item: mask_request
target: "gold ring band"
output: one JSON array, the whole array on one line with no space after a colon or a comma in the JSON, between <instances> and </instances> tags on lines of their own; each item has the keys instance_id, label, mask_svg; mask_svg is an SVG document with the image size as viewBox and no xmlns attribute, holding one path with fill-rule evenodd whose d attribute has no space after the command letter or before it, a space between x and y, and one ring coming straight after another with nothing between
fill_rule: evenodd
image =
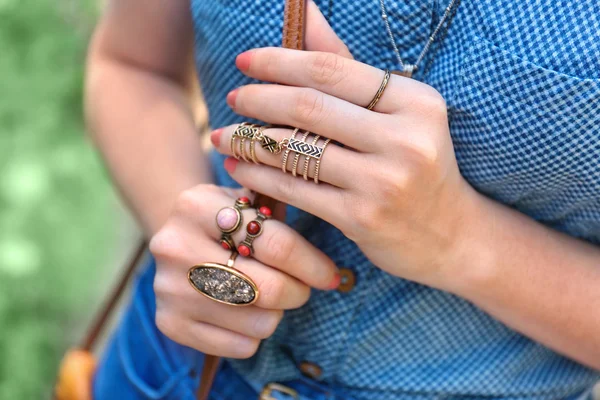
<instances>
[{"instance_id":1,"label":"gold ring band","mask_svg":"<svg viewBox=\"0 0 600 400\"><path fill-rule=\"evenodd\" d=\"M295 154L292 167L292 174L295 178L297 175L297 169L300 156L300 154L299 152L295 152ZM303 135L300 140L303 142L304 142L310 133L309 131L306 131Z\"/></svg>"},{"instance_id":2,"label":"gold ring band","mask_svg":"<svg viewBox=\"0 0 600 400\"><path fill-rule=\"evenodd\" d=\"M318 185L319 183L319 176L321 159L320 157L316 162L315 168L314 179L314 183ZM331 141L331 139L326 139L326 140L323 145L322 150L323 154L325 152L326 148L329 144Z\"/></svg>"},{"instance_id":3,"label":"gold ring band","mask_svg":"<svg viewBox=\"0 0 600 400\"><path fill-rule=\"evenodd\" d=\"M366 108L368 109L366 110L372 110L377 104L380 100L384 92L388 85L391 75L390 71L386 69L384 75L384 77L379 89L378 90L373 99Z\"/></svg>"}]
</instances>

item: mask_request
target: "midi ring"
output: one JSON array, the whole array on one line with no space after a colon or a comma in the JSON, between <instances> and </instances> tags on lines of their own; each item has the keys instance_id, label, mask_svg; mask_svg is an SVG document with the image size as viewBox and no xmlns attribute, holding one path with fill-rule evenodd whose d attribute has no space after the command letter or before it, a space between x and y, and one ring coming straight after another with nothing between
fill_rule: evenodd
<instances>
[{"instance_id":1,"label":"midi ring","mask_svg":"<svg viewBox=\"0 0 600 400\"><path fill-rule=\"evenodd\" d=\"M239 230L243 221L243 217L241 211L250 207L251 205L250 200L246 197L239 197L236 201L233 207L225 207L220 210L219 211L216 216L216 224L222 234L221 238L219 242L224 249L229 250L234 250L236 246L233 240L232 235Z\"/></svg>"},{"instance_id":2,"label":"midi ring","mask_svg":"<svg viewBox=\"0 0 600 400\"><path fill-rule=\"evenodd\" d=\"M314 159L315 163L313 178L315 183L319 185L319 175L321 160L324 153L331 140L315 134L313 134L312 143L307 143L306 140L311 134L311 132L306 131L299 140L296 137L300 129L296 128L292 133L291 137L282 141L280 145L285 151L282 160L282 171L287 174L287 168L290 152L294 152L294 157L291 171L293 176L297 176L300 156L305 156L303 171L302 175L305 180L308 180L308 174L310 167L310 161ZM324 139L323 145L318 147L317 143L321 138Z\"/></svg>"},{"instance_id":3,"label":"midi ring","mask_svg":"<svg viewBox=\"0 0 600 400\"><path fill-rule=\"evenodd\" d=\"M380 86L373 99L366 108L368 109L366 110L372 110L377 104L380 100L384 92L388 85L391 75L390 71L386 69L385 71L383 80Z\"/></svg>"},{"instance_id":4,"label":"midi ring","mask_svg":"<svg viewBox=\"0 0 600 400\"><path fill-rule=\"evenodd\" d=\"M262 234L263 230L263 222L268 219L270 219L272 215L272 210L268 207L264 206L257 209L257 217L252 221L248 223L246 228L247 234L245 239L237 248L238 253L245 257L251 256L254 252L253 243L256 238Z\"/></svg>"},{"instance_id":5,"label":"midi ring","mask_svg":"<svg viewBox=\"0 0 600 400\"><path fill-rule=\"evenodd\" d=\"M238 253L234 251L231 253L226 265L216 263L208 262L197 265L191 268L188 272L188 280L192 287L201 294L214 301L225 304L236 306L248 306L256 302L259 296L259 291L257 286L252 279L242 272L235 269L234 266Z\"/></svg>"},{"instance_id":6,"label":"midi ring","mask_svg":"<svg viewBox=\"0 0 600 400\"><path fill-rule=\"evenodd\" d=\"M239 160L240 158L247 162L249 162L246 152L246 148L245 143L247 139L252 140L260 131L261 127L260 125L252 124L247 122L243 122L237 127L232 135L230 143L231 151L232 155ZM240 145L236 146L236 140L239 139L239 144Z\"/></svg>"},{"instance_id":7,"label":"midi ring","mask_svg":"<svg viewBox=\"0 0 600 400\"><path fill-rule=\"evenodd\" d=\"M265 130L273 127L272 125L268 125L264 126L259 126L255 134L251 139L250 146L250 157L252 161L256 164L260 164L260 163L257 157L255 148L256 142L259 142L262 148L272 153L276 154L281 151L280 147L278 142L270 137L265 135L264 132Z\"/></svg>"}]
</instances>

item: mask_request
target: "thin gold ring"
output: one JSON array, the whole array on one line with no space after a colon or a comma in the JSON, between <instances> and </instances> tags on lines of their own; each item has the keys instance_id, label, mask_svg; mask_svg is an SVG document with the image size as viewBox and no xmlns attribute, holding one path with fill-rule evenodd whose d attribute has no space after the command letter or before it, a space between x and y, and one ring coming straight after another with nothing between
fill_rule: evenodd
<instances>
[{"instance_id":1,"label":"thin gold ring","mask_svg":"<svg viewBox=\"0 0 600 400\"><path fill-rule=\"evenodd\" d=\"M315 167L314 180L315 184L319 184L319 179L320 165L322 157L321 155L321 158L317 159L316 162ZM326 149L326 148L331 141L331 139L326 139L326 140L323 145L322 149L322 153L323 155Z\"/></svg>"},{"instance_id":2,"label":"thin gold ring","mask_svg":"<svg viewBox=\"0 0 600 400\"><path fill-rule=\"evenodd\" d=\"M243 122L237 126L233 134L232 135L230 142L230 151L233 157L234 157L239 160L240 158L235 148L235 142L236 138L240 137L242 135L238 135L239 130L243 127L250 125L246 122Z\"/></svg>"},{"instance_id":3,"label":"thin gold ring","mask_svg":"<svg viewBox=\"0 0 600 400\"><path fill-rule=\"evenodd\" d=\"M297 175L297 169L300 156L300 153L295 153L295 154L292 167L292 174L295 178ZM303 142L304 142L310 133L309 131L305 131L305 132L301 138L300 140Z\"/></svg>"},{"instance_id":4,"label":"thin gold ring","mask_svg":"<svg viewBox=\"0 0 600 400\"><path fill-rule=\"evenodd\" d=\"M256 164L260 164L260 163L256 155L256 152L255 145L257 141L261 143L262 146L263 141L266 137L263 132L267 129L272 128L272 125L260 126L258 127L258 131L255 133L251 139L250 144L250 157L252 161Z\"/></svg>"},{"instance_id":5,"label":"thin gold ring","mask_svg":"<svg viewBox=\"0 0 600 400\"><path fill-rule=\"evenodd\" d=\"M366 108L368 109L366 110L372 110L377 104L380 100L384 92L388 85L391 75L390 71L386 68L384 75L384 77L379 89L378 90L373 99Z\"/></svg>"},{"instance_id":6,"label":"thin gold ring","mask_svg":"<svg viewBox=\"0 0 600 400\"><path fill-rule=\"evenodd\" d=\"M286 149L282 158L282 171L285 173L287 173L287 166L289 155L291 150L290 149L286 147ZM295 128L292 134L291 133L291 138L295 138L296 134L299 132L299 128Z\"/></svg>"},{"instance_id":7,"label":"thin gold ring","mask_svg":"<svg viewBox=\"0 0 600 400\"><path fill-rule=\"evenodd\" d=\"M311 157L305 156L305 162L304 166L303 175L304 180L308 180L308 174ZM313 140L312 145L316 145L320 137L319 135L315 135L314 139Z\"/></svg>"}]
</instances>

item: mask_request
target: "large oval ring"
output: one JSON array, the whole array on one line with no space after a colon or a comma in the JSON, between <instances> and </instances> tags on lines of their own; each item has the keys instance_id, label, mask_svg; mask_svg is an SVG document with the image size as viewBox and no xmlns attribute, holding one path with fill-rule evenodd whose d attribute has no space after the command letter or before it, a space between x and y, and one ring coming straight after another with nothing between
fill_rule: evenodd
<instances>
[{"instance_id":1,"label":"large oval ring","mask_svg":"<svg viewBox=\"0 0 600 400\"><path fill-rule=\"evenodd\" d=\"M253 304L258 300L259 294L258 288L251 278L234 268L234 264L238 254L234 251L232 252L226 265L210 262L208 262L194 266L188 272L188 280L194 289L211 300L221 303L236 306L248 306Z\"/></svg>"}]
</instances>

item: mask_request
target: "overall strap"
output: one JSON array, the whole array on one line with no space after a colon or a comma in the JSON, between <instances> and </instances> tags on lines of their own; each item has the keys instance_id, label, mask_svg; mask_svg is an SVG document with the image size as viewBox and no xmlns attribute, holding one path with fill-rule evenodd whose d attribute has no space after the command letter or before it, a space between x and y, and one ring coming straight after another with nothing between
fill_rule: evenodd
<instances>
[{"instance_id":1,"label":"overall strap","mask_svg":"<svg viewBox=\"0 0 600 400\"><path fill-rule=\"evenodd\" d=\"M305 28L306 6L306 0L286 0L284 12L284 18L282 36L282 47L299 50L303 50ZM197 400L207 400L217 372L219 367L219 357L210 355L205 355L204 367L201 376L200 387L197 393ZM274 203L272 199L266 198L266 196L257 195L257 202L262 205ZM281 216L276 214L277 218ZM271 208L276 210L276 207Z\"/></svg>"}]
</instances>

